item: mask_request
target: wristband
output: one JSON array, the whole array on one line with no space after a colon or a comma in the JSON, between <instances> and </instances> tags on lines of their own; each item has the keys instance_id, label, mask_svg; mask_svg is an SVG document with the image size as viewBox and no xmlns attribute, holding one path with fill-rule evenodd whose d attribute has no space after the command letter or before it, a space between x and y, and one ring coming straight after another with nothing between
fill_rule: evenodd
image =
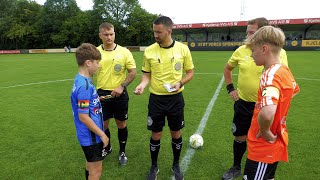
<instances>
[{"instance_id":1,"label":"wristband","mask_svg":"<svg viewBox=\"0 0 320 180\"><path fill-rule=\"evenodd\" d=\"M228 94L236 89L234 87L233 84L233 83L231 83L226 86Z\"/></svg>"}]
</instances>

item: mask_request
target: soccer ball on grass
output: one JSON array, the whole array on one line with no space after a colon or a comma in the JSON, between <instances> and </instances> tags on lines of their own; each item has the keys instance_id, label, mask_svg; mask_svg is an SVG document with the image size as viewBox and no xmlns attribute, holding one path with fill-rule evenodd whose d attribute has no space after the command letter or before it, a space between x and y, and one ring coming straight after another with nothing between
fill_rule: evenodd
<instances>
[{"instance_id":1,"label":"soccer ball on grass","mask_svg":"<svg viewBox=\"0 0 320 180\"><path fill-rule=\"evenodd\" d=\"M189 141L191 147L196 149L202 147L204 142L204 141L201 135L197 134L192 134L194 135L190 136Z\"/></svg>"}]
</instances>

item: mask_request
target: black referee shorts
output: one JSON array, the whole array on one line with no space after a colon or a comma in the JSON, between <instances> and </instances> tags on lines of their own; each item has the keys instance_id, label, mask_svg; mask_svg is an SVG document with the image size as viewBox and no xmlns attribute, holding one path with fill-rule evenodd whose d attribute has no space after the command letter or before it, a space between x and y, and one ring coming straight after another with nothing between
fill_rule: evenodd
<instances>
[{"instance_id":1,"label":"black referee shorts","mask_svg":"<svg viewBox=\"0 0 320 180\"><path fill-rule=\"evenodd\" d=\"M107 120L111 118L114 118L121 121L124 121L128 119L128 106L129 98L126 88L123 93L119 97L105 98L100 98L100 100L102 108L103 116L104 120ZM97 94L98 92L99 97L106 97L111 94L112 91L106 90L98 89Z\"/></svg>"},{"instance_id":2,"label":"black referee shorts","mask_svg":"<svg viewBox=\"0 0 320 180\"><path fill-rule=\"evenodd\" d=\"M237 100L239 101L235 101L234 106L234 114L232 128L232 132L234 136L240 136L247 135L248 131L250 127L253 114L255 105L255 102L248 102L241 99Z\"/></svg>"},{"instance_id":3,"label":"black referee shorts","mask_svg":"<svg viewBox=\"0 0 320 180\"><path fill-rule=\"evenodd\" d=\"M163 128L165 125L165 117L167 117L168 123L168 125L172 131L177 131L183 128L184 126L184 99L181 91L180 93L172 95L156 95L151 93L149 98L148 113L148 129L153 131L154 132L161 132Z\"/></svg>"}]
</instances>

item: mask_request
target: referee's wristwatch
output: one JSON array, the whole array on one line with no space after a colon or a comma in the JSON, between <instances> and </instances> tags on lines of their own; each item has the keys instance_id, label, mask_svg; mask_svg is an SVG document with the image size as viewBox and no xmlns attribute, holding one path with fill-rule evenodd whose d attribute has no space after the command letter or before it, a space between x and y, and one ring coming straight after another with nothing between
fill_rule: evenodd
<instances>
[{"instance_id":1,"label":"referee's wristwatch","mask_svg":"<svg viewBox=\"0 0 320 180\"><path fill-rule=\"evenodd\" d=\"M181 87L182 89L183 85L182 81L179 81L180 85L180 89Z\"/></svg>"}]
</instances>

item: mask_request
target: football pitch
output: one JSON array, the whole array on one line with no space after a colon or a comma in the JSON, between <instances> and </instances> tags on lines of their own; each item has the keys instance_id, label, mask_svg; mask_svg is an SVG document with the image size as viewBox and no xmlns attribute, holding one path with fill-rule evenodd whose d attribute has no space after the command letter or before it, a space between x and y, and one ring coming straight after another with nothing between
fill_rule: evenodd
<instances>
[{"instance_id":1,"label":"football pitch","mask_svg":"<svg viewBox=\"0 0 320 180\"><path fill-rule=\"evenodd\" d=\"M77 67L74 54L36 54L0 55L0 98L1 113L0 124L0 179L84 179L85 159L83 152L77 141L70 102L70 94L74 77L77 72ZM233 155L232 151L233 139L231 129L233 114L233 103L227 94L224 82L220 87L223 76L224 65L233 52L216 52L192 52L193 59L195 66L195 75L192 81L185 86L184 94L185 102L185 127L183 131L183 148L181 154L182 167L185 171L185 179L211 179L218 180L233 163ZM291 52L287 51L289 66L301 89L300 93L293 99L287 120L287 124L289 132L289 163L279 163L275 179L319 179L320 145L319 141L320 137L320 118L318 90L320 86L320 52L308 51ZM133 52L137 65L138 76L128 88L130 98L128 127L129 133L126 151L128 162L126 166L120 166L118 162L118 148L117 129L114 120L110 121L111 141L114 151L103 161L103 174L101 179L119 180L124 179L145 179L151 164L149 148L150 131L147 130L147 109L149 93L147 89L142 96L135 96L132 91L140 81L143 52ZM173 159L168 127L164 129L158 161L160 171L157 179L172 179L171 166ZM202 149L190 150L188 140L191 135L197 131L198 127L203 130L204 145ZM236 71L233 79L237 80Z\"/></svg>"}]
</instances>

